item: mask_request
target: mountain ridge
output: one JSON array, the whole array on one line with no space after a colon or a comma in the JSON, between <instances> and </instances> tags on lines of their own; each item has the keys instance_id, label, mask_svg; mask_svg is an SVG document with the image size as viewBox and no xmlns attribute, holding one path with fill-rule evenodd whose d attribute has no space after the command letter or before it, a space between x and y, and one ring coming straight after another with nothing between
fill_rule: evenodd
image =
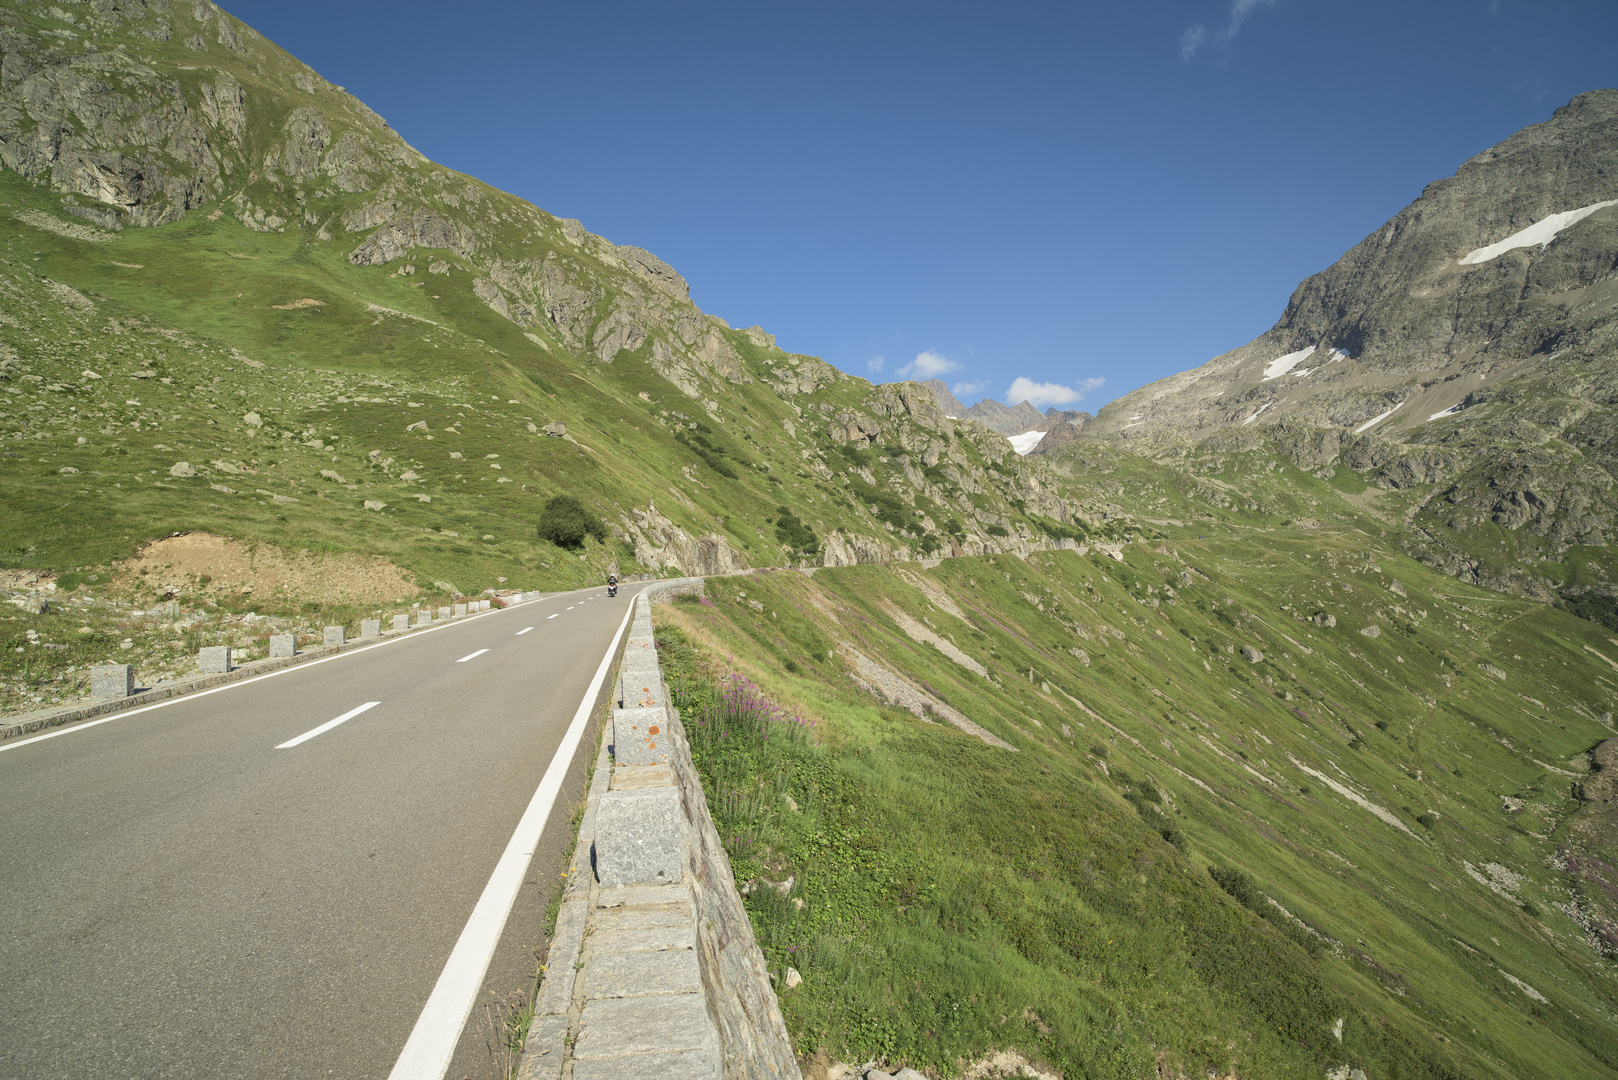
<instances>
[{"instance_id":1,"label":"mountain ridge","mask_svg":"<svg viewBox=\"0 0 1618 1080\"><path fill-rule=\"evenodd\" d=\"M911 383L875 387L814 357L786 352L759 326L739 330L695 307L685 277L647 249L618 243L421 156L369 108L211 3L97 3L0 6L0 202L17 227L6 271L17 314L0 379L22 395L1 411L11 440L52 446L55 480L11 467L0 478L15 505L47 507L0 525L0 549L40 570L124 559L147 536L198 527L247 540L327 532L331 543L384 552L431 582L453 576L420 553L422 532L492 536L487 554L526 562L529 573L560 572L556 554L513 526L537 518L535 501L562 490L584 494L613 528L598 563L703 574L792 561L828 565L953 553L1039 550L1086 536L1110 518L1061 492L1062 476L1023 460L988 430L954 423ZM81 475L79 500L128 503L132 529L115 543L63 522L60 475ZM79 372L135 379L129 358L161 378L144 383L163 413ZM280 504L231 482L247 468L286 487ZM133 502L130 483L169 472L173 494ZM334 508L331 531L303 523L314 491ZM136 433L178 425L194 433L160 442ZM480 444L448 456L440 443L476 433ZM474 453L500 475L466 472Z\"/></svg>"},{"instance_id":2,"label":"mountain ridge","mask_svg":"<svg viewBox=\"0 0 1618 1080\"><path fill-rule=\"evenodd\" d=\"M1257 338L1200 366L1145 386L1105 406L1081 438L1205 470L1237 448L1271 444L1298 468L1324 477L1351 472L1379 489L1411 496L1391 513L1408 552L1465 580L1542 599L1613 592L1607 544L1618 522L1613 486L1618 467L1618 362L1618 286L1613 283L1618 232L1618 89L1582 93L1552 115L1466 161L1334 263L1297 286L1277 324Z\"/></svg>"}]
</instances>

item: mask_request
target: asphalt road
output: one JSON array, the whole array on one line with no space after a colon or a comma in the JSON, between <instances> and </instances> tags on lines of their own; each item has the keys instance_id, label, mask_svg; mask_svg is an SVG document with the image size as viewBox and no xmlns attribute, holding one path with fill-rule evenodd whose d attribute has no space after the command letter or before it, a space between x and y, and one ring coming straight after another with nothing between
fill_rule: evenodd
<instances>
[{"instance_id":1,"label":"asphalt road","mask_svg":"<svg viewBox=\"0 0 1618 1080\"><path fill-rule=\"evenodd\" d=\"M612 600L600 589L557 595L357 650L35 742L0 743L0 1077L387 1078L593 680L635 594L626 587ZM489 1076L488 1003L531 984L543 908L572 830L569 814L594 747L588 735L572 758L570 791L557 800L446 1076ZM284 745L370 702L375 705L291 746Z\"/></svg>"}]
</instances>

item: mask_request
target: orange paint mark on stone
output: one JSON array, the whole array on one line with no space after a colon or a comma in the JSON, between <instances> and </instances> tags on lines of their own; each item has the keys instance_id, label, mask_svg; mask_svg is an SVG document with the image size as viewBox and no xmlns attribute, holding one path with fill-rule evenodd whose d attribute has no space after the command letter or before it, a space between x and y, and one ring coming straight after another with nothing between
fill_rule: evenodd
<instances>
[{"instance_id":1,"label":"orange paint mark on stone","mask_svg":"<svg viewBox=\"0 0 1618 1080\"><path fill-rule=\"evenodd\" d=\"M651 725L648 729L649 734L654 736L660 733L660 728L656 725Z\"/></svg>"}]
</instances>

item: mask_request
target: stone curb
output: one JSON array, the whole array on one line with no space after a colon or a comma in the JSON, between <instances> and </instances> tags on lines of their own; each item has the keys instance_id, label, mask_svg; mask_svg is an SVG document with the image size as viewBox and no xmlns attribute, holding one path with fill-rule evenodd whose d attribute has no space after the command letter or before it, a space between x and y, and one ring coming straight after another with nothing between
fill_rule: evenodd
<instances>
[{"instance_id":1,"label":"stone curb","mask_svg":"<svg viewBox=\"0 0 1618 1080\"><path fill-rule=\"evenodd\" d=\"M440 626L454 619L412 626L405 630L388 630L373 638L359 638L339 646L312 645L290 657L272 657L248 662L225 673L203 675L145 691L123 698L112 698L20 714L9 718L0 718L0 741L80 721L153 704L326 657ZM474 612L469 615L487 614L499 609L491 608L489 612ZM514 607L531 601L519 601Z\"/></svg>"},{"instance_id":2,"label":"stone curb","mask_svg":"<svg viewBox=\"0 0 1618 1080\"><path fill-rule=\"evenodd\" d=\"M650 604L673 593L701 593L702 581L685 578L643 592L615 681L609 728L604 731L517 1080L632 1080L643 1077L665 1080L792 1080L800 1074L767 972L696 776L677 711L671 707L653 649ZM648 738L649 761L618 743Z\"/></svg>"},{"instance_id":3,"label":"stone curb","mask_svg":"<svg viewBox=\"0 0 1618 1080\"><path fill-rule=\"evenodd\" d=\"M609 710L600 730L599 745L558 914L519 1067L515 1080L558 1080L575 1065L570 1052L578 1035L583 1007L574 1000L584 965L580 960L592 910L600 891L594 872L594 845L600 802L612 781L613 712L624 703L621 682L625 653L620 651ZM656 594L677 590L702 592L703 583L700 579L678 579L648 588L630 601L638 605L643 595L649 604ZM638 613L632 615L624 650L635 635L640 621ZM660 679L652 652L652 673Z\"/></svg>"}]
</instances>

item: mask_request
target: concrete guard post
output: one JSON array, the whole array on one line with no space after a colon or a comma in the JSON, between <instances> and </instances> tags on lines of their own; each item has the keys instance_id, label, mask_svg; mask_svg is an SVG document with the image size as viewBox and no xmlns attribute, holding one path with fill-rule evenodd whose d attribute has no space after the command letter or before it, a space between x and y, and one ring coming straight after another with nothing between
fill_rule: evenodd
<instances>
[{"instance_id":1,"label":"concrete guard post","mask_svg":"<svg viewBox=\"0 0 1618 1080\"><path fill-rule=\"evenodd\" d=\"M228 646L210 646L199 649L199 670L205 673L228 673L232 667L232 648Z\"/></svg>"},{"instance_id":2,"label":"concrete guard post","mask_svg":"<svg viewBox=\"0 0 1618 1080\"><path fill-rule=\"evenodd\" d=\"M93 668L88 700L71 703L0 718L0 741L132 708L140 708L271 671L328 654L328 650L317 645L307 652L297 649L295 634L283 634L270 636L270 655L265 659L240 667L233 651L226 661L223 652L210 653L206 661L201 651L198 655L199 674L183 680L144 690L134 686L134 665L92 665L109 669L98 684ZM394 632L409 630L410 626L433 624L432 607L414 606L417 616L413 621L407 613L394 615ZM523 594L526 599L537 599L546 594L536 591ZM337 650L353 647L346 641Z\"/></svg>"},{"instance_id":3,"label":"concrete guard post","mask_svg":"<svg viewBox=\"0 0 1618 1080\"><path fill-rule=\"evenodd\" d=\"M91 696L98 699L127 697L134 695L134 666L126 664L106 664L91 666Z\"/></svg>"},{"instance_id":4,"label":"concrete guard post","mask_svg":"<svg viewBox=\"0 0 1618 1080\"><path fill-rule=\"evenodd\" d=\"M518 1077L522 1080L801 1080L773 987L716 831L679 722L657 665L650 616L651 597L701 591L701 578L655 585L639 598L620 672L609 734L601 745Z\"/></svg>"}]
</instances>

